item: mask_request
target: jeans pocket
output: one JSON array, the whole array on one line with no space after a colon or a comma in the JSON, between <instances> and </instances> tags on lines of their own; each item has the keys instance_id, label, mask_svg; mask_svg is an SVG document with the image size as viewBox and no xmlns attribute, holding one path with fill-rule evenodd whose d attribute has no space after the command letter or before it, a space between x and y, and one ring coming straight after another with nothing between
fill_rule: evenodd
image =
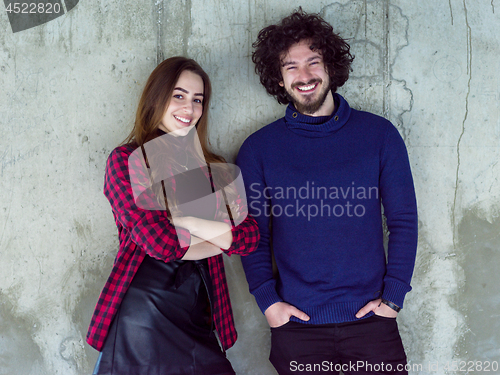
<instances>
[{"instance_id":1,"label":"jeans pocket","mask_svg":"<svg viewBox=\"0 0 500 375\"><path fill-rule=\"evenodd\" d=\"M372 316L373 317L377 318L381 320L390 321L396 321L396 317L387 317L379 315L378 315L374 313Z\"/></svg>"},{"instance_id":2,"label":"jeans pocket","mask_svg":"<svg viewBox=\"0 0 500 375\"><path fill-rule=\"evenodd\" d=\"M276 327L270 327L272 331L273 330L279 330L283 328L285 328L293 322L290 320L288 321L284 324L280 326Z\"/></svg>"}]
</instances>

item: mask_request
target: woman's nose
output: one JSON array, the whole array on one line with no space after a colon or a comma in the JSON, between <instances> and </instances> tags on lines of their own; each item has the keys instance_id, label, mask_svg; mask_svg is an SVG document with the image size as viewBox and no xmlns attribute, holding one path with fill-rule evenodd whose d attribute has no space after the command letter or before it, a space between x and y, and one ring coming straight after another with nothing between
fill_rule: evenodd
<instances>
[{"instance_id":1,"label":"woman's nose","mask_svg":"<svg viewBox=\"0 0 500 375\"><path fill-rule=\"evenodd\" d=\"M193 103L190 101L186 101L186 102L183 107L184 107L185 112L189 114L192 114L193 112Z\"/></svg>"}]
</instances>

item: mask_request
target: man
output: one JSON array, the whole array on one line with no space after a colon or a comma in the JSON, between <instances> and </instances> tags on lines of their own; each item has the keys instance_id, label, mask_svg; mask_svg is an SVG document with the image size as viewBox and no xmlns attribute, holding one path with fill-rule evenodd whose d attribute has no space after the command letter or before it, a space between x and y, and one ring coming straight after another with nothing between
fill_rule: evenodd
<instances>
[{"instance_id":1,"label":"man","mask_svg":"<svg viewBox=\"0 0 500 375\"><path fill-rule=\"evenodd\" d=\"M282 104L288 104L285 116L254 133L242 145L237 160L243 174L251 213L258 223L262 239L256 252L242 259L250 289L271 327L272 336L270 360L280 374L298 373L338 374L340 369L346 374L405 374L406 357L396 323L396 318L410 285L415 260L417 240L417 212L413 183L406 148L396 128L382 117L352 109L336 90L346 82L353 58L345 41L333 32L332 27L317 15L306 14L301 9L278 23L262 29L254 46L253 60L262 85ZM381 202L390 234L387 258L384 251ZM279 276L273 276L271 242Z\"/></svg>"}]
</instances>

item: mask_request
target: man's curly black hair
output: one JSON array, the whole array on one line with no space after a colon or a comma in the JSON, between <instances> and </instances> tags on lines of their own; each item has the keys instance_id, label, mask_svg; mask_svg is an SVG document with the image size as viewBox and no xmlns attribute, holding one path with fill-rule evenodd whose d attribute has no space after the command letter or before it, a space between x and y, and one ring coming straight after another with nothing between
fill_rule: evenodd
<instances>
[{"instance_id":1,"label":"man's curly black hair","mask_svg":"<svg viewBox=\"0 0 500 375\"><path fill-rule=\"evenodd\" d=\"M287 104L291 101L284 88L278 84L282 81L281 68L281 59L291 46L303 40L311 40L311 49L321 52L325 66L330 78L331 89L333 93L347 81L354 56L350 52L350 47L345 40L333 32L333 27L316 14L307 14L301 8L282 20L280 24L268 26L259 32L257 40L253 44L254 52L251 60L256 64L255 71L260 77L260 81L270 95L275 96L280 104Z\"/></svg>"}]
</instances>

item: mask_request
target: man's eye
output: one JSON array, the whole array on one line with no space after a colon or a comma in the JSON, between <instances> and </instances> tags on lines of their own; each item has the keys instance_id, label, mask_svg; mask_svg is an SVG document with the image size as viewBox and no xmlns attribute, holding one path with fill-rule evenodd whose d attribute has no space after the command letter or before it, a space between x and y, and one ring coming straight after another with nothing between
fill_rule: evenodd
<instances>
[{"instance_id":1,"label":"man's eye","mask_svg":"<svg viewBox=\"0 0 500 375\"><path fill-rule=\"evenodd\" d=\"M293 70L297 67L292 66L290 68L289 66L286 70L290 71L288 70Z\"/></svg>"}]
</instances>

